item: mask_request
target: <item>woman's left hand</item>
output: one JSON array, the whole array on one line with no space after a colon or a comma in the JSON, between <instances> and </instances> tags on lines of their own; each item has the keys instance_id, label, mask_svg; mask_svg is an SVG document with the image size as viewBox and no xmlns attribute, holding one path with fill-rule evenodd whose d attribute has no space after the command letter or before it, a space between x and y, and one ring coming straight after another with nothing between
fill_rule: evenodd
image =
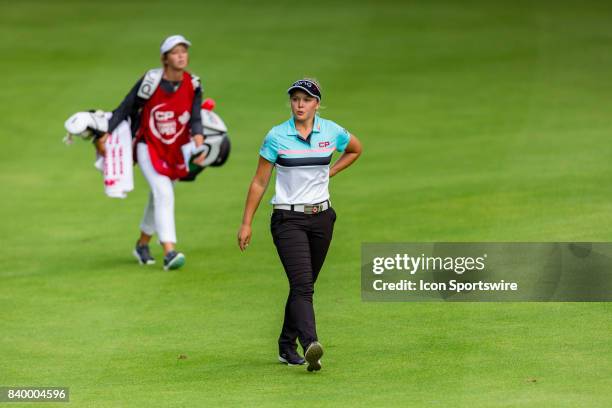
<instances>
[{"instance_id":1,"label":"woman's left hand","mask_svg":"<svg viewBox=\"0 0 612 408\"><path fill-rule=\"evenodd\" d=\"M201 146L204 142L204 136L201 134L197 134L192 136L193 140L195 143L196 147L197 147Z\"/></svg>"},{"instance_id":2,"label":"woman's left hand","mask_svg":"<svg viewBox=\"0 0 612 408\"><path fill-rule=\"evenodd\" d=\"M355 136L351 134L349 142L344 152L340 158L334 163L330 169L329 176L330 178L333 177L341 171L350 166L354 161L358 159L361 154L362 150L361 142Z\"/></svg>"},{"instance_id":3,"label":"woman's left hand","mask_svg":"<svg viewBox=\"0 0 612 408\"><path fill-rule=\"evenodd\" d=\"M195 144L196 148L201 146L204 142L204 136L201 134L197 134L192 137ZM202 166L206 157L206 153L202 153L194 160L192 161L196 164Z\"/></svg>"}]
</instances>

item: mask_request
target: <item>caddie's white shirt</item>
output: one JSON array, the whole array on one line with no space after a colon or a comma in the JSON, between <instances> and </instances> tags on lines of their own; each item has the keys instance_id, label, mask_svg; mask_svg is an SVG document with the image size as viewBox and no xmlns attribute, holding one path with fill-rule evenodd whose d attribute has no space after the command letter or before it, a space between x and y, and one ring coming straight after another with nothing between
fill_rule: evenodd
<instances>
[{"instance_id":1,"label":"caddie's white shirt","mask_svg":"<svg viewBox=\"0 0 612 408\"><path fill-rule=\"evenodd\" d=\"M307 139L303 139L296 129L293 117L285 122L272 128L267 135L260 150L260 155L265 159L274 164L276 169L275 194L270 203L274 204L315 204L323 202L329 199L329 193L328 188L330 163L334 151L343 152L350 141L350 134L343 128L332 121L321 118L316 115L312 132Z\"/></svg>"}]
</instances>

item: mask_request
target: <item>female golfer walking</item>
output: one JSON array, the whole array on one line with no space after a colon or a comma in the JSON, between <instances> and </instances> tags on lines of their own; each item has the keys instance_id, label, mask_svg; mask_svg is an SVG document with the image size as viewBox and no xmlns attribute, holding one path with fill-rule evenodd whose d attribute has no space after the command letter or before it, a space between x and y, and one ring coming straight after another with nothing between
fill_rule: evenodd
<instances>
[{"instance_id":1,"label":"female golfer walking","mask_svg":"<svg viewBox=\"0 0 612 408\"><path fill-rule=\"evenodd\" d=\"M140 235L133 253L141 264L155 264L148 245L155 232L164 250L164 269L178 269L185 263L185 255L175 250L176 238L174 210L174 196L173 185L176 180L186 176L188 172L188 166L183 156L181 147L193 139L197 147L204 142L200 109L202 94L199 79L185 71L189 60L188 47L192 44L181 35L173 35L163 41L160 50L163 69L152 70L139 80L113 114L109 121L108 132L110 133L124 120L129 116L136 139L136 157L140 167L151 189L148 202L140 227ZM103 149L106 136L97 141L98 150ZM199 157L196 162L201 163L205 157Z\"/></svg>"},{"instance_id":2,"label":"female golfer walking","mask_svg":"<svg viewBox=\"0 0 612 408\"><path fill-rule=\"evenodd\" d=\"M241 250L246 250L251 239L251 222L267 187L273 168L276 168L276 179L271 228L273 239L288 279L290 288L285 308L284 320L279 340L279 361L292 365L308 364L308 371L321 370L320 358L323 354L322 345L318 342L313 305L314 285L325 259L331 241L336 215L329 200L328 180L353 163L361 154L361 145L357 138L332 121L321 118L317 114L321 99L321 88L315 80L301 79L292 84L288 90L293 117L280 125L273 127L267 135L259 152L260 156L256 173L251 183L246 201L242 223L238 235L238 243ZM343 152L342 156L330 167L333 151ZM305 359L298 354L296 340L302 345Z\"/></svg>"}]
</instances>

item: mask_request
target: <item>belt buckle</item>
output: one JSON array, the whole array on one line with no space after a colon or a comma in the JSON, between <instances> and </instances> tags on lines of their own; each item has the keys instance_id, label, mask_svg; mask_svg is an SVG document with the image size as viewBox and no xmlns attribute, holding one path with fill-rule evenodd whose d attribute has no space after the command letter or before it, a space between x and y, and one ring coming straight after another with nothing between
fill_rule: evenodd
<instances>
[{"instance_id":1,"label":"belt buckle","mask_svg":"<svg viewBox=\"0 0 612 408\"><path fill-rule=\"evenodd\" d=\"M305 206L305 212L309 214L316 214L322 211L323 211L323 205L321 204L317 204L319 205L311 205Z\"/></svg>"}]
</instances>

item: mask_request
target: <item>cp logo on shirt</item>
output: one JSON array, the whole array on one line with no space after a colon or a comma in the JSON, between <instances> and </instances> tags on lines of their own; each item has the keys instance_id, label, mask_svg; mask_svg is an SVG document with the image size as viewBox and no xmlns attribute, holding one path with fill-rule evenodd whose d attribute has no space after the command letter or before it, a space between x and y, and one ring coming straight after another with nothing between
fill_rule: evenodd
<instances>
[{"instance_id":1,"label":"cp logo on shirt","mask_svg":"<svg viewBox=\"0 0 612 408\"><path fill-rule=\"evenodd\" d=\"M155 119L158 121L166 121L170 120L174 118L174 112L172 111L156 111L155 114Z\"/></svg>"},{"instance_id":2,"label":"cp logo on shirt","mask_svg":"<svg viewBox=\"0 0 612 408\"><path fill-rule=\"evenodd\" d=\"M321 148L325 148L329 146L330 144L329 140L324 142L319 142L318 146Z\"/></svg>"}]
</instances>

